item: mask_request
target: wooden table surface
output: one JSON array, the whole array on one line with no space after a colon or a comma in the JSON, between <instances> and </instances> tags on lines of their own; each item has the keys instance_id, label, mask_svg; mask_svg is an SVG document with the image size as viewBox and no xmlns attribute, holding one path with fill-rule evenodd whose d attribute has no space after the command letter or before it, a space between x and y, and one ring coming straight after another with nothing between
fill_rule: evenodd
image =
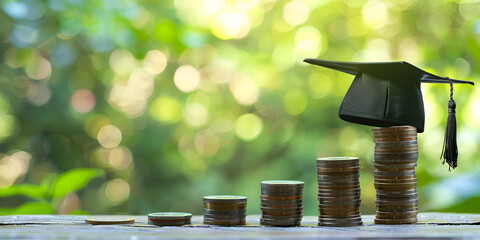
<instances>
[{"instance_id":1,"label":"wooden table surface","mask_svg":"<svg viewBox=\"0 0 480 240\"><path fill-rule=\"evenodd\" d=\"M85 217L102 217L100 216L59 215L24 215L0 216L0 239L129 239L133 240L146 239L254 239L265 239L269 238L282 239L304 239L321 238L330 239L334 238L341 239L369 239L392 238L413 239L439 238L446 239L453 238L480 239L480 214L419 213L419 223L410 225L373 225L374 215L363 215L364 226L354 227L317 227L317 216L307 216L303 218L302 226L286 228L259 226L259 215L247 215L247 226L231 227L208 226L202 224L202 216L193 216L191 225L180 227L159 227L147 224L147 216L123 216L135 218L135 224L117 225L93 225L85 224Z\"/></svg>"}]
</instances>

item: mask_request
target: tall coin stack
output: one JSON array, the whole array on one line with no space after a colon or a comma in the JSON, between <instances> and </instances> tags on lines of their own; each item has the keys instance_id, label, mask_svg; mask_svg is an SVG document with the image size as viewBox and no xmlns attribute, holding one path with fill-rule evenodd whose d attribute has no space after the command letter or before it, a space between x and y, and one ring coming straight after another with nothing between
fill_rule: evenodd
<instances>
[{"instance_id":1,"label":"tall coin stack","mask_svg":"<svg viewBox=\"0 0 480 240\"><path fill-rule=\"evenodd\" d=\"M415 127L409 126L398 126L394 127L372 128L375 143L374 164L374 181L376 192L376 203L377 209L375 221L376 224L408 224L417 222L418 205L417 192L416 188L417 184L415 172L415 168L417 165L418 152L417 137L417 131Z\"/></svg>"},{"instance_id":2,"label":"tall coin stack","mask_svg":"<svg viewBox=\"0 0 480 240\"><path fill-rule=\"evenodd\" d=\"M240 196L222 195L216 195L212 196L207 196L203 197L204 211L204 224L215 225L233 226L234 225L245 225L246 221L246 211L247 197Z\"/></svg>"},{"instance_id":3,"label":"tall coin stack","mask_svg":"<svg viewBox=\"0 0 480 240\"><path fill-rule=\"evenodd\" d=\"M280 226L284 227L293 226L300 226L303 215L303 194L304 182L298 181L276 180L269 181L261 181L261 211L262 213L260 221L261 225L270 226Z\"/></svg>"},{"instance_id":4,"label":"tall coin stack","mask_svg":"<svg viewBox=\"0 0 480 240\"><path fill-rule=\"evenodd\" d=\"M318 190L319 210L318 226L322 226L341 227L358 226L363 224L359 208L360 204L359 163L359 158L349 157L331 157L327 158L317 158L317 165Z\"/></svg>"}]
</instances>

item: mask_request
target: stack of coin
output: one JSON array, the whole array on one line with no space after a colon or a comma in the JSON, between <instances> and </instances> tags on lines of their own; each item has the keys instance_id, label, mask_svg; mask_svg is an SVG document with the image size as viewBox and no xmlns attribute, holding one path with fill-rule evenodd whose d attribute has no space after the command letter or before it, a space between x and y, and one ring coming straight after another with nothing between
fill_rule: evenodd
<instances>
[{"instance_id":1,"label":"stack of coin","mask_svg":"<svg viewBox=\"0 0 480 240\"><path fill-rule=\"evenodd\" d=\"M354 157L330 157L328 158L317 158L317 165L318 189L319 211L318 225L322 226L341 227L358 226L363 224L359 208L360 204L359 163L359 159Z\"/></svg>"},{"instance_id":2,"label":"stack of coin","mask_svg":"<svg viewBox=\"0 0 480 240\"><path fill-rule=\"evenodd\" d=\"M203 197L204 211L204 224L215 225L233 226L234 225L245 225L246 221L246 213L247 197L240 196L222 195L216 195L212 196L207 196Z\"/></svg>"},{"instance_id":3,"label":"stack of coin","mask_svg":"<svg viewBox=\"0 0 480 240\"><path fill-rule=\"evenodd\" d=\"M417 137L417 131L415 127L409 126L396 126L394 127L374 128L373 132L375 144L374 163L374 181L376 192L376 203L377 209L375 223L380 224L408 224L417 222L418 204L416 185L417 185L415 170L417 163L418 154Z\"/></svg>"},{"instance_id":4,"label":"stack of coin","mask_svg":"<svg viewBox=\"0 0 480 240\"><path fill-rule=\"evenodd\" d=\"M303 192L304 182L299 181L277 180L261 181L261 211L262 213L260 221L261 224L267 226L279 226L283 227L296 226L300 226L303 215Z\"/></svg>"},{"instance_id":5,"label":"stack of coin","mask_svg":"<svg viewBox=\"0 0 480 240\"><path fill-rule=\"evenodd\" d=\"M152 213L148 214L148 223L153 225L160 226L178 226L187 225L191 223L191 219L192 215L191 213L175 212L159 212L157 213Z\"/></svg>"}]
</instances>

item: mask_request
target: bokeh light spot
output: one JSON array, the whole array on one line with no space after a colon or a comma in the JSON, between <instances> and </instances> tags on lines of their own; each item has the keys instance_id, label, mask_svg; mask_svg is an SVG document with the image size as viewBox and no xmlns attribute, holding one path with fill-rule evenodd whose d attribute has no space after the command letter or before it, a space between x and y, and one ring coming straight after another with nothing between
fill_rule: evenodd
<instances>
[{"instance_id":1,"label":"bokeh light spot","mask_svg":"<svg viewBox=\"0 0 480 240\"><path fill-rule=\"evenodd\" d=\"M39 58L32 58L27 64L25 68L25 70L28 76L32 79L37 80L41 80L46 78L50 76L51 74L52 69L51 64L48 60L42 57L37 57Z\"/></svg>"},{"instance_id":2,"label":"bokeh light spot","mask_svg":"<svg viewBox=\"0 0 480 240\"><path fill-rule=\"evenodd\" d=\"M113 86L110 93L109 98L109 102L115 107L124 112L127 116L131 118L135 118L141 116L144 112L146 107L147 101L153 93L154 89L154 81L152 76L144 71L141 67L133 70L127 82L123 81L116 82Z\"/></svg>"},{"instance_id":3,"label":"bokeh light spot","mask_svg":"<svg viewBox=\"0 0 480 240\"><path fill-rule=\"evenodd\" d=\"M207 130L202 130L195 135L194 142L194 146L199 155L206 158L214 156L218 151L219 150L220 142L218 137L213 131Z\"/></svg>"},{"instance_id":4,"label":"bokeh light spot","mask_svg":"<svg viewBox=\"0 0 480 240\"><path fill-rule=\"evenodd\" d=\"M473 95L477 97L472 97L472 98L469 111L466 112L470 113L473 117L473 120L475 121L466 121L467 123L471 122L471 124L476 126L478 124L472 124L475 123L479 123L480 121L480 111L478 111L480 108L480 94L477 93L476 95ZM470 119L471 118L464 118L466 119Z\"/></svg>"},{"instance_id":5,"label":"bokeh light spot","mask_svg":"<svg viewBox=\"0 0 480 240\"><path fill-rule=\"evenodd\" d=\"M200 126L206 123L208 119L208 110L210 101L208 96L200 92L197 92L192 94L188 97L186 105L184 111L184 120L190 125L196 127Z\"/></svg>"},{"instance_id":6,"label":"bokeh light spot","mask_svg":"<svg viewBox=\"0 0 480 240\"><path fill-rule=\"evenodd\" d=\"M354 16L348 19L347 22L347 27L348 35L351 37L363 36L370 32L372 30L367 26L366 26L362 17L362 16L358 15L360 16Z\"/></svg>"},{"instance_id":7,"label":"bokeh light spot","mask_svg":"<svg viewBox=\"0 0 480 240\"><path fill-rule=\"evenodd\" d=\"M23 177L26 173L32 156L28 153L23 151L17 151L12 154L4 157L0 159L0 188L5 188L10 186L15 183L18 178Z\"/></svg>"},{"instance_id":8,"label":"bokeh light spot","mask_svg":"<svg viewBox=\"0 0 480 240\"><path fill-rule=\"evenodd\" d=\"M223 4L224 6L225 0L204 0L203 3L203 12L206 14L216 14L221 11Z\"/></svg>"},{"instance_id":9,"label":"bokeh light spot","mask_svg":"<svg viewBox=\"0 0 480 240\"><path fill-rule=\"evenodd\" d=\"M233 122L228 119L224 119L222 118L214 120L208 129L216 133L219 137L220 143L222 146L228 144L232 141L235 136L234 131L234 126Z\"/></svg>"},{"instance_id":10,"label":"bokeh light spot","mask_svg":"<svg viewBox=\"0 0 480 240\"><path fill-rule=\"evenodd\" d=\"M240 39L245 37L249 33L251 25L250 21L246 15L239 13L223 13L218 15L214 22L212 26L212 31L214 35L221 39L227 40L228 39Z\"/></svg>"},{"instance_id":11,"label":"bokeh light spot","mask_svg":"<svg viewBox=\"0 0 480 240\"><path fill-rule=\"evenodd\" d=\"M164 123L175 123L182 119L182 106L176 99L166 96L161 96L156 98L150 107L150 112L153 117L157 120Z\"/></svg>"},{"instance_id":12,"label":"bokeh light spot","mask_svg":"<svg viewBox=\"0 0 480 240\"><path fill-rule=\"evenodd\" d=\"M300 25L308 20L310 12L308 7L303 1L299 0L293 0L286 3L283 9L283 18L289 25L294 26Z\"/></svg>"},{"instance_id":13,"label":"bokeh light spot","mask_svg":"<svg viewBox=\"0 0 480 240\"><path fill-rule=\"evenodd\" d=\"M16 124L16 120L14 116L10 115L6 115L0 114L0 142L4 141L6 139L11 136L15 133Z\"/></svg>"},{"instance_id":14,"label":"bokeh light spot","mask_svg":"<svg viewBox=\"0 0 480 240\"><path fill-rule=\"evenodd\" d=\"M310 76L308 80L308 84L310 88L314 94L313 96L317 98L320 98L326 96L331 93L333 82L332 84L332 79L327 75L323 73L316 72Z\"/></svg>"},{"instance_id":15,"label":"bokeh light spot","mask_svg":"<svg viewBox=\"0 0 480 240\"><path fill-rule=\"evenodd\" d=\"M153 92L154 85L154 81L152 77L148 74L142 71L136 71L134 70L130 76L130 77L127 84L127 91L130 96L131 97L135 99L144 99L142 100L149 98Z\"/></svg>"},{"instance_id":16,"label":"bokeh light spot","mask_svg":"<svg viewBox=\"0 0 480 240\"><path fill-rule=\"evenodd\" d=\"M80 208L80 200L77 194L73 192L72 192L68 194L63 198L62 199L58 205L56 210L58 214L67 214L72 211L76 210Z\"/></svg>"},{"instance_id":17,"label":"bokeh light spot","mask_svg":"<svg viewBox=\"0 0 480 240\"><path fill-rule=\"evenodd\" d=\"M0 114L9 114L10 112L10 103L8 99L5 95L0 92Z\"/></svg>"},{"instance_id":18,"label":"bokeh light spot","mask_svg":"<svg viewBox=\"0 0 480 240\"><path fill-rule=\"evenodd\" d=\"M423 86L422 84L422 89L424 101L425 117L425 130L433 126L435 126L439 125L442 120L446 115L447 113L446 108L441 108L436 101L437 99L431 92L431 87L426 84L424 84Z\"/></svg>"},{"instance_id":19,"label":"bokeh light spot","mask_svg":"<svg viewBox=\"0 0 480 240\"><path fill-rule=\"evenodd\" d=\"M19 47L25 47L29 46L34 45L34 43L38 41L40 35L38 30L32 27L27 26L18 24L14 28L14 29L11 33L10 37L12 44L13 44Z\"/></svg>"},{"instance_id":20,"label":"bokeh light spot","mask_svg":"<svg viewBox=\"0 0 480 240\"><path fill-rule=\"evenodd\" d=\"M90 90L86 89L77 89L72 95L71 100L71 104L73 108L77 111L81 113L85 113L91 111L95 105L95 97L93 93Z\"/></svg>"},{"instance_id":21,"label":"bokeh light spot","mask_svg":"<svg viewBox=\"0 0 480 240\"><path fill-rule=\"evenodd\" d=\"M19 18L17 19L25 18L27 17L29 12L29 8L27 4L22 2L10 1L5 1L2 7L3 7L4 12L13 18Z\"/></svg>"},{"instance_id":22,"label":"bokeh light spot","mask_svg":"<svg viewBox=\"0 0 480 240\"><path fill-rule=\"evenodd\" d=\"M67 42L61 42L56 45L56 46L52 54L53 56L53 62L54 66L61 67L65 67L70 65L76 60L77 54L76 48L71 44Z\"/></svg>"},{"instance_id":23,"label":"bokeh light spot","mask_svg":"<svg viewBox=\"0 0 480 240\"><path fill-rule=\"evenodd\" d=\"M292 115L298 115L302 113L306 108L308 104L308 98L306 94L302 89L296 88L288 91L285 95L283 101L283 107L286 112Z\"/></svg>"},{"instance_id":24,"label":"bokeh light spot","mask_svg":"<svg viewBox=\"0 0 480 240\"><path fill-rule=\"evenodd\" d=\"M185 66L180 66L176 71L174 77L174 82L176 86L180 91L185 92L191 92L195 90L198 86L200 82L200 74L197 69L190 65L183 65Z\"/></svg>"},{"instance_id":25,"label":"bokeh light spot","mask_svg":"<svg viewBox=\"0 0 480 240\"><path fill-rule=\"evenodd\" d=\"M199 126L203 125L207 121L208 115L208 109L203 104L195 102L192 103L188 104L187 104L185 108L184 114L185 116L184 118L186 122L193 126Z\"/></svg>"},{"instance_id":26,"label":"bokeh light spot","mask_svg":"<svg viewBox=\"0 0 480 240\"><path fill-rule=\"evenodd\" d=\"M112 125L108 125L101 128L98 134L97 139L102 146L109 149L117 147L120 143L122 139L122 134L120 130L116 127Z\"/></svg>"},{"instance_id":27,"label":"bokeh light spot","mask_svg":"<svg viewBox=\"0 0 480 240\"><path fill-rule=\"evenodd\" d=\"M191 134L186 134L182 136L181 136L178 142L178 151L183 158L188 160L189 159L194 159L198 158L198 155L195 149L194 148L194 142L193 144L194 138Z\"/></svg>"},{"instance_id":28,"label":"bokeh light spot","mask_svg":"<svg viewBox=\"0 0 480 240\"><path fill-rule=\"evenodd\" d=\"M51 92L49 87L43 82L39 82L35 83L29 84L27 93L27 97L30 102L37 106L41 106L47 103L49 100L51 96Z\"/></svg>"},{"instance_id":29,"label":"bokeh light spot","mask_svg":"<svg viewBox=\"0 0 480 240\"><path fill-rule=\"evenodd\" d=\"M398 47L398 52L400 56L400 58L410 62L418 62L419 58L419 51L417 43L411 38L406 38L401 41L401 42Z\"/></svg>"},{"instance_id":30,"label":"bokeh light spot","mask_svg":"<svg viewBox=\"0 0 480 240\"><path fill-rule=\"evenodd\" d=\"M123 74L128 73L134 68L136 63L136 59L134 57L128 50L124 49L120 49L112 52L110 56L109 62L110 66L116 73Z\"/></svg>"},{"instance_id":31,"label":"bokeh light spot","mask_svg":"<svg viewBox=\"0 0 480 240\"><path fill-rule=\"evenodd\" d=\"M357 131L352 127L345 127L343 128L342 128L338 136L338 145L342 152L350 152L355 149L356 144L355 144L359 139L359 137Z\"/></svg>"},{"instance_id":32,"label":"bokeh light spot","mask_svg":"<svg viewBox=\"0 0 480 240\"><path fill-rule=\"evenodd\" d=\"M225 83L229 81L231 77L233 72L233 68L232 64L228 61L223 59L217 59L217 60L210 64L206 69L206 71L208 75L209 80L213 82L218 84L222 84Z\"/></svg>"},{"instance_id":33,"label":"bokeh light spot","mask_svg":"<svg viewBox=\"0 0 480 240\"><path fill-rule=\"evenodd\" d=\"M310 57L316 57L324 50L322 45L321 36L320 32L316 29L310 26L304 26L298 30L295 36L295 56L299 63L305 58Z\"/></svg>"},{"instance_id":34,"label":"bokeh light spot","mask_svg":"<svg viewBox=\"0 0 480 240\"><path fill-rule=\"evenodd\" d=\"M96 138L97 137L100 130L103 127L111 124L109 120L109 119L102 115L98 114L88 118L89 119L85 122L84 127L85 130L92 138Z\"/></svg>"},{"instance_id":35,"label":"bokeh light spot","mask_svg":"<svg viewBox=\"0 0 480 240\"><path fill-rule=\"evenodd\" d=\"M117 178L112 180L108 182L105 188L105 194L106 198L114 204L120 204L127 200L129 198L130 192L130 186L125 180Z\"/></svg>"},{"instance_id":36,"label":"bokeh light spot","mask_svg":"<svg viewBox=\"0 0 480 240\"><path fill-rule=\"evenodd\" d=\"M153 75L159 74L164 71L167 65L167 58L165 54L162 51L158 50L152 50L148 52L147 53L143 61L144 70Z\"/></svg>"},{"instance_id":37,"label":"bokeh light spot","mask_svg":"<svg viewBox=\"0 0 480 240\"><path fill-rule=\"evenodd\" d=\"M391 54L390 56L391 47L390 43L386 40L382 38L374 38L376 39L371 39L367 42L364 50L356 52L353 57L354 62L355 61L391 61Z\"/></svg>"},{"instance_id":38,"label":"bokeh light spot","mask_svg":"<svg viewBox=\"0 0 480 240\"><path fill-rule=\"evenodd\" d=\"M388 21L389 16L388 9L387 5L381 0L370 0L363 6L362 11L362 16L366 24L372 28L378 29L384 26Z\"/></svg>"},{"instance_id":39,"label":"bokeh light spot","mask_svg":"<svg viewBox=\"0 0 480 240\"><path fill-rule=\"evenodd\" d=\"M239 139L243 140L244 141L252 141L256 139L261 133L263 130L263 124L262 120L258 116L254 114L249 113L247 114L241 115L241 116L237 118L234 125L235 125L235 133Z\"/></svg>"},{"instance_id":40,"label":"bokeh light spot","mask_svg":"<svg viewBox=\"0 0 480 240\"><path fill-rule=\"evenodd\" d=\"M108 163L115 169L120 170L128 168L131 164L132 162L132 154L130 150L128 148L124 147L118 147L111 150L108 157Z\"/></svg>"},{"instance_id":41,"label":"bokeh light spot","mask_svg":"<svg viewBox=\"0 0 480 240\"><path fill-rule=\"evenodd\" d=\"M277 44L273 52L272 58L272 62L280 69L284 69L283 70L291 68L296 62L298 62L296 58L294 56L294 50L290 44Z\"/></svg>"},{"instance_id":42,"label":"bokeh light spot","mask_svg":"<svg viewBox=\"0 0 480 240\"><path fill-rule=\"evenodd\" d=\"M462 79L464 78L468 78L471 72L471 68L470 64L466 59L462 58L458 58L455 61L455 63L454 67L456 71L455 70L455 74L456 78Z\"/></svg>"},{"instance_id":43,"label":"bokeh light spot","mask_svg":"<svg viewBox=\"0 0 480 240\"><path fill-rule=\"evenodd\" d=\"M239 103L243 105L250 105L258 101L260 91L259 90L258 86L256 84L250 77L246 76L242 76L235 79L231 81L230 86L230 90L237 101Z\"/></svg>"},{"instance_id":44,"label":"bokeh light spot","mask_svg":"<svg viewBox=\"0 0 480 240\"><path fill-rule=\"evenodd\" d=\"M30 51L22 51L18 50L15 48L10 48L8 49L7 49L4 56L4 60L7 65L12 68L17 68L21 67L25 65L25 61L26 55L30 55L25 53Z\"/></svg>"}]
</instances>

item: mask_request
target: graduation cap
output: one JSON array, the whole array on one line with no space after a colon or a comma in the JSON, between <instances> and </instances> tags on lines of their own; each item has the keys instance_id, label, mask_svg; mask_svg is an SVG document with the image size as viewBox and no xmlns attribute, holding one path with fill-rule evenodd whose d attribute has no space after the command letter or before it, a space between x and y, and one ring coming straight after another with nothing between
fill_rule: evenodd
<instances>
[{"instance_id":1,"label":"graduation cap","mask_svg":"<svg viewBox=\"0 0 480 240\"><path fill-rule=\"evenodd\" d=\"M423 99L420 84L425 83L445 83L450 84L450 99L448 104L449 112L447 123L447 128L441 157L454 169L457 165L458 151L456 141L455 101L453 99L453 84L458 83L475 85L473 82L442 77L429 73L405 61L389 62L349 62L331 61L307 58L305 62L350 74L355 76L353 81L344 98L339 111L339 117L346 121L370 126L383 127L410 125L416 127L419 133L424 132L425 117Z\"/></svg>"}]
</instances>

